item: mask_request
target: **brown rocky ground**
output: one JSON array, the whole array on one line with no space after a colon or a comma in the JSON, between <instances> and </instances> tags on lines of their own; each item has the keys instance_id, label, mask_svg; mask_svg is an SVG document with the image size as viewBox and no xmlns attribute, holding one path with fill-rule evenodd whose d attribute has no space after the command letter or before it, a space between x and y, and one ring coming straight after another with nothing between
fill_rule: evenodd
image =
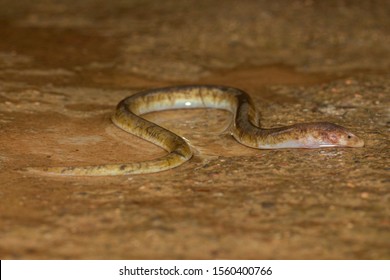
<instances>
[{"instance_id":1,"label":"brown rocky ground","mask_svg":"<svg viewBox=\"0 0 390 280\"><path fill-rule=\"evenodd\" d=\"M390 259L390 154L389 150L390 104L390 17L389 1L202 1L107 1L97 0L75 1L3 1L0 7L0 259L210 259ZM173 130L189 139L198 152L190 162L174 170L148 175L88 178L38 176L14 170L26 166L78 165L132 161L161 156L165 151L114 128L109 119L118 101L140 89L189 83L200 84L209 83L235 86L247 90L253 97L264 118L264 126L275 126L304 121L330 121L349 127L366 140L366 147L354 149L287 150L262 151L246 148L222 134L231 117L226 112L211 110L172 111L149 114L148 118Z\"/></svg>"}]
</instances>

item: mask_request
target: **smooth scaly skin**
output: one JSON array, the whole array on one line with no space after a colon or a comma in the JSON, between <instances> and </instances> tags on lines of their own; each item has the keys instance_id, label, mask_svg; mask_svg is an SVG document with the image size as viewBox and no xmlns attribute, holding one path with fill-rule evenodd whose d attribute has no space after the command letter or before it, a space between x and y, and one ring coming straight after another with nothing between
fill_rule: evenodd
<instances>
[{"instance_id":1,"label":"smooth scaly skin","mask_svg":"<svg viewBox=\"0 0 390 280\"><path fill-rule=\"evenodd\" d=\"M167 155L157 159L139 162L91 166L57 167L32 167L27 170L42 172L49 174L81 176L97 176L120 175L150 173L162 171L176 167L189 160L192 156L192 151L185 140L172 132L142 118L139 115L155 111L189 108L212 108L228 110L234 115L230 130L233 137L242 144L253 148L266 149L297 148L348 147L363 147L365 142L343 127L328 122L304 123L277 128L265 129L261 128L257 112L248 94L238 89L220 86L180 86L178 87L163 88L143 91L122 100L118 105L112 120L114 124L125 131L156 144L168 151Z\"/></svg>"}]
</instances>

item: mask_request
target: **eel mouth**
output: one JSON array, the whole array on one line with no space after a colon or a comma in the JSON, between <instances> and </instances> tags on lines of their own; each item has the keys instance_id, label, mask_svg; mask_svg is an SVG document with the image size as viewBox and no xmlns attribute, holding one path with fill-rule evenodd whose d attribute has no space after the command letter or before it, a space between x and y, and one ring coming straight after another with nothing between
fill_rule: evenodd
<instances>
[{"instance_id":1,"label":"eel mouth","mask_svg":"<svg viewBox=\"0 0 390 280\"><path fill-rule=\"evenodd\" d=\"M365 144L364 140L359 137L354 135L351 133L349 133L345 139L341 139L336 141L332 141L329 143L320 143L319 146L320 148L331 147L341 147L356 148L363 147Z\"/></svg>"},{"instance_id":2,"label":"eel mouth","mask_svg":"<svg viewBox=\"0 0 390 280\"><path fill-rule=\"evenodd\" d=\"M346 129L340 129L342 130L335 134L338 136L338 141L336 141L336 144L339 144L340 147L349 147L354 148L363 147L365 144L364 140L353 133L352 133Z\"/></svg>"},{"instance_id":3,"label":"eel mouth","mask_svg":"<svg viewBox=\"0 0 390 280\"><path fill-rule=\"evenodd\" d=\"M363 147L365 144L364 140L356 136L355 137L353 141L348 141L347 145L345 146L350 147Z\"/></svg>"}]
</instances>

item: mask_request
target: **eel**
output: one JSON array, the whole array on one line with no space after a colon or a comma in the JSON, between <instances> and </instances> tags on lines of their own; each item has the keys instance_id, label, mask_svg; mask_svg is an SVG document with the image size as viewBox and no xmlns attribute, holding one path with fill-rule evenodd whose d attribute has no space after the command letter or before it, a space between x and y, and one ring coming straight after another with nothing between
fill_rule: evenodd
<instances>
[{"instance_id":1,"label":"eel","mask_svg":"<svg viewBox=\"0 0 390 280\"><path fill-rule=\"evenodd\" d=\"M107 176L152 173L172 169L190 160L193 154L189 144L183 138L160 126L139 116L147 113L165 110L195 108L212 108L226 110L232 113L232 120L229 130L232 136L240 143L251 148L262 149L318 148L337 147L364 147L364 141L349 130L339 125L327 122L317 122L303 123L273 128L261 128L259 114L253 102L247 93L239 89L225 86L205 85L188 85L153 89L139 92L120 101L112 117L112 122L121 129L159 146L167 151L166 156L146 161L86 166L52 167L28 167L27 171L42 172L48 174L78 176Z\"/></svg>"}]
</instances>

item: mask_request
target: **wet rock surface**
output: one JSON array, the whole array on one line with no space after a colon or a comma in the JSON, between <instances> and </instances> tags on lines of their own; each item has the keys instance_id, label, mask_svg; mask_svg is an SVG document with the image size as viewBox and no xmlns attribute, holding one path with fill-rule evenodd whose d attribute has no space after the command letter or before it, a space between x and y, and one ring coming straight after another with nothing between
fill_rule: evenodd
<instances>
[{"instance_id":1,"label":"wet rock surface","mask_svg":"<svg viewBox=\"0 0 390 280\"><path fill-rule=\"evenodd\" d=\"M388 259L390 243L390 163L389 158L390 98L389 66L390 62L389 5L387 1L328 1L319 3L311 1L190 1L85 1L4 1L0 5L0 185L0 259L231 259ZM281 150L256 150L242 146L224 132L232 117L226 112L215 110L185 110L150 113L145 117L189 139L196 152L193 160L177 168L156 174L94 178L35 175L17 170L29 166L84 165L135 161L156 158L166 153L161 149L114 127L110 120L116 103L141 89L190 83L195 84L222 84L242 88L252 96L261 114L263 127L272 127L307 121L328 121L349 127L365 140L366 147L353 149Z\"/></svg>"}]
</instances>

